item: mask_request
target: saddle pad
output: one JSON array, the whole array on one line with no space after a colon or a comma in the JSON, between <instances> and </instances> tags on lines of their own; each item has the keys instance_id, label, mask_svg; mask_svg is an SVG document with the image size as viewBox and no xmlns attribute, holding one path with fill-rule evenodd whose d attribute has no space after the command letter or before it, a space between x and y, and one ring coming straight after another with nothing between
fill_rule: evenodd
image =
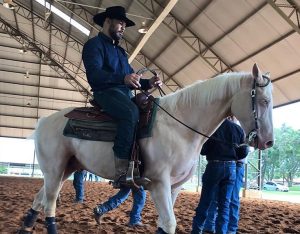
<instances>
[{"instance_id":1,"label":"saddle pad","mask_svg":"<svg viewBox=\"0 0 300 234\"><path fill-rule=\"evenodd\" d=\"M77 120L69 119L64 129L63 134L64 136L82 139L94 141L100 141L111 142L115 140L117 126L115 122L111 121L91 121Z\"/></svg>"},{"instance_id":2,"label":"saddle pad","mask_svg":"<svg viewBox=\"0 0 300 234\"><path fill-rule=\"evenodd\" d=\"M94 141L103 141L110 142L114 141L116 134L117 126L116 122L112 120L108 116L108 119L103 120L103 116L100 116L97 112L93 115L89 112L91 109L82 108L78 116L77 112L75 117L71 112L65 115L69 119L64 129L63 134L64 136L69 137ZM152 130L157 110L157 105L154 104L150 116L148 123L142 126L138 126L137 139L147 138L152 136ZM159 97L154 100L158 103L159 101ZM89 115L89 120L85 120L87 115Z\"/></svg>"}]
</instances>

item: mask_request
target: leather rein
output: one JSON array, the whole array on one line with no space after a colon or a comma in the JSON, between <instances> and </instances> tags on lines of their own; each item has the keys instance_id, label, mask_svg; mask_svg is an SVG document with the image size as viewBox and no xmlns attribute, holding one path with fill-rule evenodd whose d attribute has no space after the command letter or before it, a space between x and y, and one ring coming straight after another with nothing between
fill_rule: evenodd
<instances>
[{"instance_id":1,"label":"leather rein","mask_svg":"<svg viewBox=\"0 0 300 234\"><path fill-rule=\"evenodd\" d=\"M209 139L211 139L220 143L226 144L232 146L232 145L237 148L242 146L249 145L256 137L257 139L258 121L257 107L256 100L256 87L264 87L268 86L271 81L269 77L266 75L262 75L262 77L266 80L266 84L259 84L254 80L252 86L252 88L250 94L251 94L252 112L254 118L255 124L255 128L249 132L249 133L246 138L248 143L244 143L239 145L235 143L231 143L220 139L213 136L209 136L189 126L174 116L165 109L155 101L155 99L146 92L139 88L139 91L143 93L150 100L167 114L172 118L184 126L192 131ZM154 76L158 76L157 75L156 71L147 68L143 68L139 70L138 70L137 74L142 74L146 72L147 71L151 72ZM158 89L161 96L163 96L162 94L166 95L166 94L159 85L157 88Z\"/></svg>"}]
</instances>

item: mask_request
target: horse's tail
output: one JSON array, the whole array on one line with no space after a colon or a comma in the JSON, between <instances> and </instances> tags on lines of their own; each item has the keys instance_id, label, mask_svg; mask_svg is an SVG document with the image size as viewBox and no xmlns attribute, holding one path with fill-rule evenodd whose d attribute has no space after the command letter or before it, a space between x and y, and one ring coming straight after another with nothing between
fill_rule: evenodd
<instances>
[{"instance_id":1,"label":"horse's tail","mask_svg":"<svg viewBox=\"0 0 300 234\"><path fill-rule=\"evenodd\" d=\"M33 141L36 137L36 131L41 124L43 121L44 123L44 121L46 117L43 117L39 119L35 126L35 130L31 135L26 138L29 139L33 139Z\"/></svg>"}]
</instances>

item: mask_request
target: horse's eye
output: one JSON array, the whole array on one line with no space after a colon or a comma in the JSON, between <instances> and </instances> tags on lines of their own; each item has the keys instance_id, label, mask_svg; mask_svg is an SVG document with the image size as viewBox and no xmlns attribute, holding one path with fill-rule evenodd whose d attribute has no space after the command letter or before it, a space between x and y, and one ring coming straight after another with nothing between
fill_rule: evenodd
<instances>
[{"instance_id":1,"label":"horse's eye","mask_svg":"<svg viewBox=\"0 0 300 234\"><path fill-rule=\"evenodd\" d=\"M261 102L262 104L267 106L269 103L269 101L265 99L261 100Z\"/></svg>"}]
</instances>

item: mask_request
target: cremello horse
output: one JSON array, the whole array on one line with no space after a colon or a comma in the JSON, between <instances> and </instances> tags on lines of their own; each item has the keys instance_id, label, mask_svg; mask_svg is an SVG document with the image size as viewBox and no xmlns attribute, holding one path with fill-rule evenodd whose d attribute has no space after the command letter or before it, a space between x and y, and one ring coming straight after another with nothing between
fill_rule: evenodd
<instances>
[{"instance_id":1,"label":"cremello horse","mask_svg":"<svg viewBox=\"0 0 300 234\"><path fill-rule=\"evenodd\" d=\"M160 98L160 106L195 130L208 135L212 134L224 119L229 115L233 114L240 122L247 135L252 135L248 143L260 149L265 149L273 145L272 101L272 90L269 78L262 75L259 69L255 63L251 73L227 73L203 82L200 81L175 93ZM45 215L48 219L48 233L56 233L56 228L53 222L56 208L56 200L63 183L79 165L100 176L109 179L114 179L114 164L112 146L112 142L97 142L65 137L62 133L67 120L64 116L71 108L58 112L40 120L35 132L35 143L38 162L44 175L44 184L36 196L31 209L35 214L28 212L22 231L30 231L36 219L37 212L44 208ZM203 144L208 139L183 126L166 114L160 107L153 128L153 137L140 140L140 144L145 163L145 175L153 181L148 187L159 215L158 225L160 233L175 233L176 223L173 206L181 186L186 181L192 176L199 153Z\"/></svg>"}]
</instances>

